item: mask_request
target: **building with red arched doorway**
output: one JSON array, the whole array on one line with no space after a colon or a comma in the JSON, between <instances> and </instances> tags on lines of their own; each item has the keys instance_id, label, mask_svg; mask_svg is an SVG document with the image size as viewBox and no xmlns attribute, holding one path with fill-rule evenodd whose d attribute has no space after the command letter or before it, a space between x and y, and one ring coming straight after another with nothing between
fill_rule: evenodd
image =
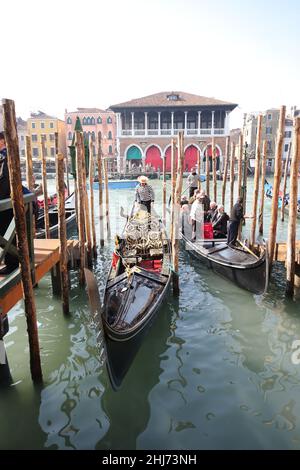
<instances>
[{"instance_id":1,"label":"building with red arched doorway","mask_svg":"<svg viewBox=\"0 0 300 470\"><path fill-rule=\"evenodd\" d=\"M118 161L119 172L125 173L133 167L139 168L143 171L153 171L162 170L164 156L166 160L166 170L170 172L171 155L170 144L172 138L176 138L179 131L184 131L184 143L185 155L184 166L185 172L196 166L199 152L202 169L204 170L206 155L211 159L212 150L211 146L213 137L216 146L217 164L217 170L222 166L222 159L225 152L226 137L229 136L229 114L238 105L233 103L177 91L170 91L151 95L111 106L110 109L116 113L116 130Z\"/></svg>"}]
</instances>

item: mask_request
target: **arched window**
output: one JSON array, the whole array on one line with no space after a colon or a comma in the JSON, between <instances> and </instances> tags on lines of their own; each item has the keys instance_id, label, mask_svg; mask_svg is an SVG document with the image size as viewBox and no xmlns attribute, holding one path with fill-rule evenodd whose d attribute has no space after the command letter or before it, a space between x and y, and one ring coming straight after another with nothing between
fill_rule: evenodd
<instances>
[{"instance_id":1,"label":"arched window","mask_svg":"<svg viewBox=\"0 0 300 470\"><path fill-rule=\"evenodd\" d=\"M108 133L108 139L111 140L112 138L112 133L110 130Z\"/></svg>"},{"instance_id":2,"label":"arched window","mask_svg":"<svg viewBox=\"0 0 300 470\"><path fill-rule=\"evenodd\" d=\"M93 116L91 119L91 124L94 125L95 125L95 120Z\"/></svg>"},{"instance_id":3,"label":"arched window","mask_svg":"<svg viewBox=\"0 0 300 470\"><path fill-rule=\"evenodd\" d=\"M91 121L89 116L86 120L86 124L89 125L91 124Z\"/></svg>"},{"instance_id":4,"label":"arched window","mask_svg":"<svg viewBox=\"0 0 300 470\"><path fill-rule=\"evenodd\" d=\"M91 134L91 138L94 143L95 140L95 134L94 130Z\"/></svg>"},{"instance_id":5,"label":"arched window","mask_svg":"<svg viewBox=\"0 0 300 470\"><path fill-rule=\"evenodd\" d=\"M109 154L112 154L112 145L109 145Z\"/></svg>"},{"instance_id":6,"label":"arched window","mask_svg":"<svg viewBox=\"0 0 300 470\"><path fill-rule=\"evenodd\" d=\"M100 124L102 124L102 120L100 116L97 118L97 123Z\"/></svg>"},{"instance_id":7,"label":"arched window","mask_svg":"<svg viewBox=\"0 0 300 470\"><path fill-rule=\"evenodd\" d=\"M71 117L68 117L67 120L67 124L72 124L72 120Z\"/></svg>"},{"instance_id":8,"label":"arched window","mask_svg":"<svg viewBox=\"0 0 300 470\"><path fill-rule=\"evenodd\" d=\"M84 139L86 139L87 135L87 133L85 132L83 132Z\"/></svg>"},{"instance_id":9,"label":"arched window","mask_svg":"<svg viewBox=\"0 0 300 470\"><path fill-rule=\"evenodd\" d=\"M68 135L68 140L72 140L72 132L69 132Z\"/></svg>"},{"instance_id":10,"label":"arched window","mask_svg":"<svg viewBox=\"0 0 300 470\"><path fill-rule=\"evenodd\" d=\"M85 125L87 124L85 116L82 121L82 124Z\"/></svg>"},{"instance_id":11,"label":"arched window","mask_svg":"<svg viewBox=\"0 0 300 470\"><path fill-rule=\"evenodd\" d=\"M107 122L108 124L112 123L112 120L110 116L107 118Z\"/></svg>"}]
</instances>

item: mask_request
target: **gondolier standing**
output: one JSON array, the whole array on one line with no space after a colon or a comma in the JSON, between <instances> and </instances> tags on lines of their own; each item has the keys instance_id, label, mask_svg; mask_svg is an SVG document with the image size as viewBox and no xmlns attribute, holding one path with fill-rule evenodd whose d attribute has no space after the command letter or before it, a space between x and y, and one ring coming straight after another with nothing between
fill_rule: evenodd
<instances>
[{"instance_id":1,"label":"gondolier standing","mask_svg":"<svg viewBox=\"0 0 300 470\"><path fill-rule=\"evenodd\" d=\"M230 245L234 245L237 239L239 227L241 222L244 218L243 205L243 199L242 197L238 197L237 202L233 205L230 216L229 221L227 240L227 244Z\"/></svg>"},{"instance_id":2,"label":"gondolier standing","mask_svg":"<svg viewBox=\"0 0 300 470\"><path fill-rule=\"evenodd\" d=\"M137 186L136 191L136 195L135 199L137 203L145 207L146 207L148 213L151 214L151 203L154 203L154 193L153 189L148 183L148 178L145 176L139 176L138 180L140 184Z\"/></svg>"}]
</instances>

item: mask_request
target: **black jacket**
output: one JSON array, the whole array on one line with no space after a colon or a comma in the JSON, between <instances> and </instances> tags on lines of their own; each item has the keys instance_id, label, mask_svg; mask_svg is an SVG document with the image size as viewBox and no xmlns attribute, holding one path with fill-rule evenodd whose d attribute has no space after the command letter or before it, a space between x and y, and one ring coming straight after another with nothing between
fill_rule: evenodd
<instances>
[{"instance_id":1,"label":"black jacket","mask_svg":"<svg viewBox=\"0 0 300 470\"><path fill-rule=\"evenodd\" d=\"M9 173L7 159L7 152L5 147L0 153L0 199L5 199L10 197L10 192Z\"/></svg>"},{"instance_id":2,"label":"black jacket","mask_svg":"<svg viewBox=\"0 0 300 470\"><path fill-rule=\"evenodd\" d=\"M227 213L223 212L222 214L217 217L213 224L213 230L217 232L217 233L221 233L225 235L227 234L227 223L229 219L229 217Z\"/></svg>"},{"instance_id":3,"label":"black jacket","mask_svg":"<svg viewBox=\"0 0 300 470\"><path fill-rule=\"evenodd\" d=\"M230 221L240 222L244 217L243 207L242 204L237 202L232 208L230 216Z\"/></svg>"}]
</instances>

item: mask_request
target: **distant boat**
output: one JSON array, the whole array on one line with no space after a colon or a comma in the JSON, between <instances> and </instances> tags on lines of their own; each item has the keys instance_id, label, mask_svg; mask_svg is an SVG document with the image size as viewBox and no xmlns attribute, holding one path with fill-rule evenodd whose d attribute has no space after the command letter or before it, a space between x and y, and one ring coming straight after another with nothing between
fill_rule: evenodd
<instances>
[{"instance_id":1,"label":"distant boat","mask_svg":"<svg viewBox=\"0 0 300 470\"><path fill-rule=\"evenodd\" d=\"M138 181L136 180L110 180L109 179L108 184L109 189L127 189L136 188L137 184L138 186ZM94 182L93 186L95 190L96 189L99 189L99 184L98 182Z\"/></svg>"},{"instance_id":2,"label":"distant boat","mask_svg":"<svg viewBox=\"0 0 300 470\"><path fill-rule=\"evenodd\" d=\"M65 201L65 218L66 222L67 236L70 235L72 229L77 226L76 218L75 201L75 195L73 192ZM58 229L59 231L58 222L58 213L57 206L53 206L49 211L50 238L58 238ZM45 238L45 227L44 214L42 210L37 221L36 226L36 238Z\"/></svg>"}]
</instances>

